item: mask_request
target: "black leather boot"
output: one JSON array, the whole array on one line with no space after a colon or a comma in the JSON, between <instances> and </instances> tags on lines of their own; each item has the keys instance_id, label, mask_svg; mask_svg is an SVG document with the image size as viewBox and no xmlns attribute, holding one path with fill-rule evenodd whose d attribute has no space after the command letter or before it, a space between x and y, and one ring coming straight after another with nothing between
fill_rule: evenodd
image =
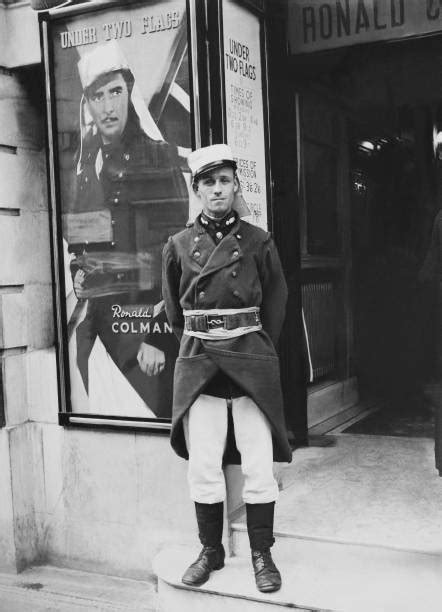
<instances>
[{"instance_id":1,"label":"black leather boot","mask_svg":"<svg viewBox=\"0 0 442 612\"><path fill-rule=\"evenodd\" d=\"M220 569L224 566L225 552L222 543L223 519L223 503L207 504L195 503L196 514L199 532L199 537L203 547L196 561L191 564L182 577L182 582L187 585L194 586L199 586L206 582L210 575L211 571Z\"/></svg>"},{"instance_id":2,"label":"black leather boot","mask_svg":"<svg viewBox=\"0 0 442 612\"><path fill-rule=\"evenodd\" d=\"M274 502L262 504L246 504L247 516L247 525L251 551L252 563L255 575L255 579L258 590L262 592L271 592L279 590L282 582L280 573L273 561L271 554L270 549L274 542L273 532L274 514Z\"/></svg>"}]
</instances>

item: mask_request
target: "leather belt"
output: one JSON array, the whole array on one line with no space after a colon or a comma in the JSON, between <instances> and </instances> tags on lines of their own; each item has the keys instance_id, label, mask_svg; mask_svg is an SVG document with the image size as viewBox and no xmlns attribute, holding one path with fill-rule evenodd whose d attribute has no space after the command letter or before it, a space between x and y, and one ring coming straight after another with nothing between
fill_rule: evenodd
<instances>
[{"instance_id":1,"label":"leather belt","mask_svg":"<svg viewBox=\"0 0 442 612\"><path fill-rule=\"evenodd\" d=\"M239 328L255 326L260 325L260 319L259 308L251 312L239 312L231 314L197 314L185 315L185 330L193 332L208 332L215 329L233 330Z\"/></svg>"}]
</instances>

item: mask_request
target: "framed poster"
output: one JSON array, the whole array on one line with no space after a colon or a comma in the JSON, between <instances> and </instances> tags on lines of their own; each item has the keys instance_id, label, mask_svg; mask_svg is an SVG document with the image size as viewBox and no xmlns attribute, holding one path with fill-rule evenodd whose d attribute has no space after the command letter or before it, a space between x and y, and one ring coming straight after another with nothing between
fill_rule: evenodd
<instances>
[{"instance_id":1,"label":"framed poster","mask_svg":"<svg viewBox=\"0 0 442 612\"><path fill-rule=\"evenodd\" d=\"M243 193L251 214L246 220L268 230L268 176L266 154L267 147L266 136L266 119L265 112L266 92L264 80L262 44L262 18L259 13L239 4L234 0L223 0L222 7L223 39L224 52L223 56L224 74L226 139L232 150L238 165L238 173Z\"/></svg>"},{"instance_id":2,"label":"framed poster","mask_svg":"<svg viewBox=\"0 0 442 612\"><path fill-rule=\"evenodd\" d=\"M161 295L161 253L167 238L184 227L188 219L188 180L186 158L193 145L191 69L188 20L189 6L185 0L154 0L83 5L51 12L42 18L41 27L47 79L50 181L54 243L59 352L59 374L63 422L167 428L171 417L173 369L179 347L166 318Z\"/></svg>"},{"instance_id":3,"label":"framed poster","mask_svg":"<svg viewBox=\"0 0 442 612\"><path fill-rule=\"evenodd\" d=\"M6 423L5 418L4 396L3 387L4 382L3 381L3 364L1 364L0 371L0 427L4 427Z\"/></svg>"}]
</instances>

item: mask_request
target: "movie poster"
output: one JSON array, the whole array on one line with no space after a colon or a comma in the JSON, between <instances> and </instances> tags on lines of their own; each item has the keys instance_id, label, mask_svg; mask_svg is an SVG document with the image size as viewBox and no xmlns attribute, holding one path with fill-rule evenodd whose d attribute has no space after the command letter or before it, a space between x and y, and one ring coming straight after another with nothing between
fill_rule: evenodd
<instances>
[{"instance_id":1,"label":"movie poster","mask_svg":"<svg viewBox=\"0 0 442 612\"><path fill-rule=\"evenodd\" d=\"M55 175L58 195L55 205L63 242L64 296L66 303L65 338L72 412L154 419L171 418L173 371L179 345L167 321L161 295L161 257L163 245L169 236L183 228L188 220L188 179L186 158L191 148L190 90L185 0L164 0L160 2L141 2L69 14L52 21L49 40L53 89Z\"/></svg>"}]
</instances>

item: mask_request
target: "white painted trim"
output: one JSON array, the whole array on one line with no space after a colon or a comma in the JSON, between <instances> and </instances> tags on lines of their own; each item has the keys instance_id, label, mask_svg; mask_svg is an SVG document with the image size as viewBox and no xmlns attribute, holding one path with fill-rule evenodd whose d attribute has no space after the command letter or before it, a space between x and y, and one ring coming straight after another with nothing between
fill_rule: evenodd
<instances>
[{"instance_id":1,"label":"white painted trim","mask_svg":"<svg viewBox=\"0 0 442 612\"><path fill-rule=\"evenodd\" d=\"M146 427L154 429L170 429L171 425L168 423L160 423L153 421L130 421L122 419L113 419L86 417L69 416L69 422L73 424L94 425L105 426L103 425L110 426L109 425L118 427L123 426L137 428L146 428Z\"/></svg>"}]
</instances>

